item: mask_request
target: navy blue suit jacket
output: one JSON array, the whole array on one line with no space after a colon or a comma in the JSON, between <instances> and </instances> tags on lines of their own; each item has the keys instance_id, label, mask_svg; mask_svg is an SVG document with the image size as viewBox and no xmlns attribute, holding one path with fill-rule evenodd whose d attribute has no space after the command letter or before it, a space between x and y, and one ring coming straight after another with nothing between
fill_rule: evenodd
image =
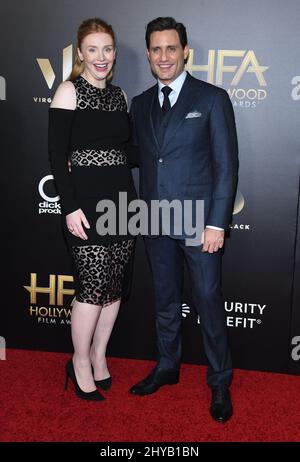
<instances>
[{"instance_id":1,"label":"navy blue suit jacket","mask_svg":"<svg viewBox=\"0 0 300 462\"><path fill-rule=\"evenodd\" d=\"M211 225L226 229L230 223L237 181L238 159L238 152L236 130L233 108L229 96L225 90L197 79L188 74L186 78L177 101L172 110L172 114L161 147L157 139L152 118L154 100L158 97L158 88L157 84L141 94L133 98L130 112L132 125L132 145L138 149L137 163L140 171L140 198L149 203L154 199L159 200L166 199L170 201L177 199L184 201L185 199L204 200L205 208L205 216L204 225Z\"/></svg>"}]
</instances>

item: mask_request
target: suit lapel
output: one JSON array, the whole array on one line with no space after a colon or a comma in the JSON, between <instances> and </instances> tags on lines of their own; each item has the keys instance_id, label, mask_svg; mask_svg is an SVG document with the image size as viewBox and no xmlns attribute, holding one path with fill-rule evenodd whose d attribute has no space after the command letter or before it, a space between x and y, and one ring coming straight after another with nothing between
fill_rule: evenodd
<instances>
[{"instance_id":1,"label":"suit lapel","mask_svg":"<svg viewBox=\"0 0 300 462\"><path fill-rule=\"evenodd\" d=\"M193 80L191 76L188 74L180 92L177 102L172 110L172 114L170 119L165 133L163 145L160 149L164 150L169 142L170 142L173 136L177 131L179 127L184 120L187 113L194 102Z\"/></svg>"}]
</instances>

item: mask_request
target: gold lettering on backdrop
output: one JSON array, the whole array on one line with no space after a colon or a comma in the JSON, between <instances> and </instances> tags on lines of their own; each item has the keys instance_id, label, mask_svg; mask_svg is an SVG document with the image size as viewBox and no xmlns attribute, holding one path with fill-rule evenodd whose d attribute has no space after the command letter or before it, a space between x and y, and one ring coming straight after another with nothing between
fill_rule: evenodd
<instances>
[{"instance_id":1,"label":"gold lettering on backdrop","mask_svg":"<svg viewBox=\"0 0 300 462\"><path fill-rule=\"evenodd\" d=\"M223 85L223 77L224 73L230 73L234 74L233 78L230 85L237 86L245 73L254 73L261 87L262 86L267 86L267 84L263 74L269 67L260 65L253 50L245 51L247 50L208 50L208 59L207 64L202 65L194 64L194 50L190 49L189 57L185 68L192 74L195 72L203 72L207 73L207 82L218 85ZM224 62L226 58L237 58L242 59L240 66L236 65L225 65ZM214 74L217 77L214 79ZM216 52L217 54L217 60L216 57ZM216 70L215 67L215 62L216 64Z\"/></svg>"},{"instance_id":2,"label":"gold lettering on backdrop","mask_svg":"<svg viewBox=\"0 0 300 462\"><path fill-rule=\"evenodd\" d=\"M72 65L73 59L72 54L73 56L73 49L72 45L69 45L69 46L63 49L63 81L67 79L71 73L72 69Z\"/></svg>"},{"instance_id":3,"label":"gold lettering on backdrop","mask_svg":"<svg viewBox=\"0 0 300 462\"><path fill-rule=\"evenodd\" d=\"M35 304L37 303L37 293L49 294L49 305L55 305L56 301L56 275L50 273L49 280L49 287L43 287L37 286L37 273L31 273L31 281L30 286L23 286L30 294L30 303ZM75 291L74 289L68 289L64 288L64 282L73 282L73 276L65 275L57 275L57 305L62 306L64 299L64 295L74 295Z\"/></svg>"},{"instance_id":4,"label":"gold lettering on backdrop","mask_svg":"<svg viewBox=\"0 0 300 462\"><path fill-rule=\"evenodd\" d=\"M70 318L71 316L71 310L72 309L68 308L48 307L42 306L39 307L30 305L29 312L31 317L32 316L41 317L62 318Z\"/></svg>"},{"instance_id":5,"label":"gold lettering on backdrop","mask_svg":"<svg viewBox=\"0 0 300 462\"><path fill-rule=\"evenodd\" d=\"M193 74L193 72L207 72L207 82L214 84L214 77L215 55L215 50L209 50L208 55L208 63L205 65L198 65L194 64L194 51L195 50L191 49L189 51L189 55L188 60L186 66L186 70Z\"/></svg>"},{"instance_id":6,"label":"gold lettering on backdrop","mask_svg":"<svg viewBox=\"0 0 300 462\"><path fill-rule=\"evenodd\" d=\"M49 89L51 89L55 80L55 73L51 64L50 60L47 58L37 58L37 62L43 75ZM62 79L63 81L67 79L71 72L72 68L72 61L73 47L74 46L70 45L63 49L63 60Z\"/></svg>"},{"instance_id":7,"label":"gold lettering on backdrop","mask_svg":"<svg viewBox=\"0 0 300 462\"><path fill-rule=\"evenodd\" d=\"M40 68L45 79L49 89L51 89L53 85L55 78L55 74L52 67L50 62L49 59L39 58L37 58L37 61Z\"/></svg>"},{"instance_id":8,"label":"gold lettering on backdrop","mask_svg":"<svg viewBox=\"0 0 300 462\"><path fill-rule=\"evenodd\" d=\"M254 73L256 76L260 86L267 86L266 82L264 78L263 74L268 68L268 66L260 66L253 50L249 50L242 62L242 63L231 83L231 85L236 86L240 81L242 77L245 72L250 73Z\"/></svg>"},{"instance_id":9,"label":"gold lettering on backdrop","mask_svg":"<svg viewBox=\"0 0 300 462\"><path fill-rule=\"evenodd\" d=\"M56 276L52 274L49 277L49 287L38 287L37 284L37 274L35 273L31 273L31 285L29 286L24 286L25 289L29 292L30 292L30 302L32 303L36 303L36 297L37 293L48 293L50 294L49 299L49 304L54 305L55 303L55 294Z\"/></svg>"},{"instance_id":10,"label":"gold lettering on backdrop","mask_svg":"<svg viewBox=\"0 0 300 462\"><path fill-rule=\"evenodd\" d=\"M224 65L224 61L225 57L243 57L245 53L245 51L239 50L219 50L218 53L217 67L216 80L216 85L221 85L223 80L223 73L233 73L237 70L237 65L226 66Z\"/></svg>"},{"instance_id":11,"label":"gold lettering on backdrop","mask_svg":"<svg viewBox=\"0 0 300 462\"><path fill-rule=\"evenodd\" d=\"M57 304L61 306L63 305L63 296L66 295L73 295L74 293L74 289L65 289L64 286L64 282L73 282L73 276L63 275L58 275L57 294Z\"/></svg>"}]
</instances>

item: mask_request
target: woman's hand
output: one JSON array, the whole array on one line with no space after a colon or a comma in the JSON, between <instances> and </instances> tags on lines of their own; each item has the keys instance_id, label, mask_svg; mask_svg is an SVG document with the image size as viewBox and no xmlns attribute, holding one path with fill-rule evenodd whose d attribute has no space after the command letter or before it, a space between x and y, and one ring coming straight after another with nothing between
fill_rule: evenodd
<instances>
[{"instance_id":1,"label":"woman's hand","mask_svg":"<svg viewBox=\"0 0 300 462\"><path fill-rule=\"evenodd\" d=\"M67 215L66 216L66 223L69 231L75 236L80 238L84 240L87 240L88 238L84 230L83 226L89 230L90 226L82 210L80 209L79 209Z\"/></svg>"}]
</instances>

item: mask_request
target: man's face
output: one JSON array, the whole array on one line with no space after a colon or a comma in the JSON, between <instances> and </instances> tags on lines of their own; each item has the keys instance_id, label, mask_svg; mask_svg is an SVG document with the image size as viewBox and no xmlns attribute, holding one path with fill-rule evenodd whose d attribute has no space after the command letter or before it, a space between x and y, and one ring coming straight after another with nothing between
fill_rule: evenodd
<instances>
[{"instance_id":1,"label":"man's face","mask_svg":"<svg viewBox=\"0 0 300 462\"><path fill-rule=\"evenodd\" d=\"M176 79L182 72L184 70L185 60L188 57L189 49L187 45L183 50L178 33L174 28L169 30L151 32L149 49L147 52L148 58L153 72L163 84L168 85Z\"/></svg>"}]
</instances>

